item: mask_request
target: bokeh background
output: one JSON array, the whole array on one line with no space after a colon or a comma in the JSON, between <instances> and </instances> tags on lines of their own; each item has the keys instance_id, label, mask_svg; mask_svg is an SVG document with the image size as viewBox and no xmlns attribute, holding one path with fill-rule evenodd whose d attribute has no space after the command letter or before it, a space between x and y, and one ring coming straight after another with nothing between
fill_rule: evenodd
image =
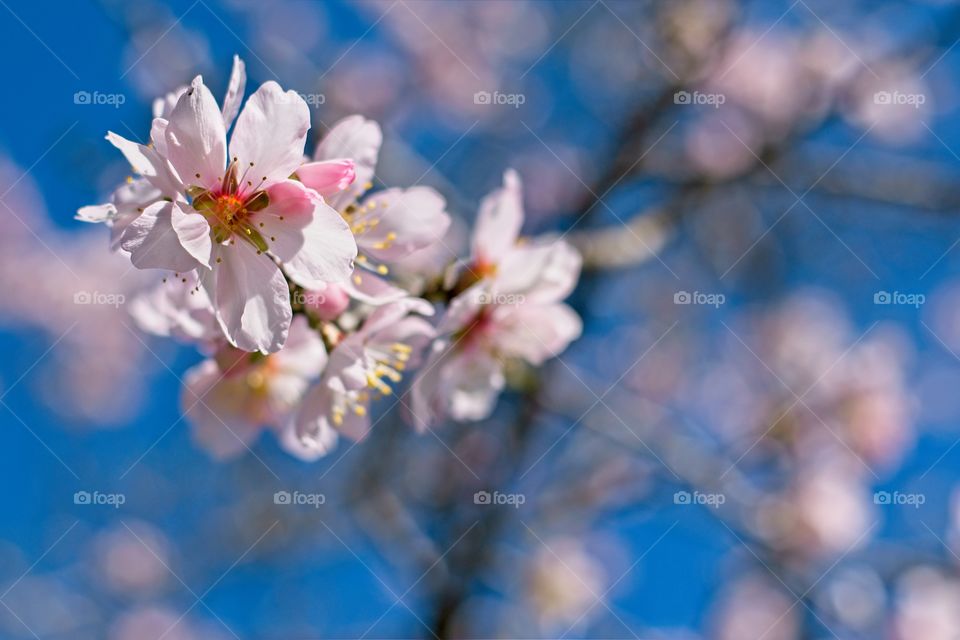
<instances>
[{"instance_id":1,"label":"bokeh background","mask_svg":"<svg viewBox=\"0 0 960 640\"><path fill-rule=\"evenodd\" d=\"M783 640L805 638L954 640L960 636L960 152L959 105L960 5L946 0L797 0L371 1L345 2L214 0L40 3L0 0L0 35L6 91L0 105L0 393L2 501L0 540L0 637L128 640L503 637ZM528 233L561 232L585 254L585 271L572 302L585 319L584 337L540 372L517 371L493 418L478 424L448 424L416 437L388 402L371 440L309 465L292 459L265 437L241 460L217 463L194 444L179 408L180 376L200 355L137 330L122 304L150 279L108 250L106 231L72 220L76 208L102 200L130 169L103 138L107 129L140 141L148 136L151 101L198 74L221 96L234 53L246 60L251 88L271 78L312 98L313 140L340 117L359 112L382 123L386 140L377 175L385 185L427 184L441 190L458 220L446 244L464 243L478 201L513 166L524 178ZM321 506L275 504L277 490L323 495ZM476 504L477 491L498 492L515 504ZM84 504L77 491L103 496L114 504Z\"/></svg>"}]
</instances>

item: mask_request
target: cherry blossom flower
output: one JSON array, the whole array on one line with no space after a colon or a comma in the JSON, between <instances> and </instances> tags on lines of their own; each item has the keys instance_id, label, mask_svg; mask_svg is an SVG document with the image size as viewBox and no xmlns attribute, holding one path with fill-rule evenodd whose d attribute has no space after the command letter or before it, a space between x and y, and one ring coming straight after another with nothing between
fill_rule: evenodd
<instances>
[{"instance_id":1,"label":"cherry blossom flower","mask_svg":"<svg viewBox=\"0 0 960 640\"><path fill-rule=\"evenodd\" d=\"M502 188L486 197L481 204L472 242L472 257L461 274L459 287L466 287L451 303L438 328L438 333L444 337L434 343L424 372L413 384L412 418L418 428L424 429L444 415L460 420L480 420L491 414L495 400L505 384L504 367L505 360L519 358L533 365L539 365L563 351L582 331L582 322L575 312L561 301L572 291L579 275L581 260L576 250L562 240L536 240L524 243L517 242L523 218L520 181L515 172L507 171Z\"/></svg>"},{"instance_id":2,"label":"cherry blossom flower","mask_svg":"<svg viewBox=\"0 0 960 640\"><path fill-rule=\"evenodd\" d=\"M305 397L296 419L297 432L307 446L319 447L336 441L335 435L339 432L356 441L365 438L371 427L369 408L374 399L391 395L395 385L401 382L405 370L418 364L420 353L434 335L434 329L428 321L412 313L430 315L434 309L422 299L407 298L400 301L386 304L376 308L357 331L347 337L334 348L324 375Z\"/></svg>"},{"instance_id":3,"label":"cherry blossom flower","mask_svg":"<svg viewBox=\"0 0 960 640\"><path fill-rule=\"evenodd\" d=\"M162 199L163 193L146 178L131 178L112 193L108 203L83 207L77 211L77 220L94 223L106 223L111 229L111 250L119 250L122 235L131 222L146 208ZM238 56L234 56L233 67L224 101L222 113L224 121L224 128L229 129L239 110L246 83L245 65ZM190 89L185 85L157 99L153 103L153 118L169 118L180 97Z\"/></svg>"},{"instance_id":4,"label":"cherry blossom flower","mask_svg":"<svg viewBox=\"0 0 960 640\"><path fill-rule=\"evenodd\" d=\"M296 92L285 92L273 81L265 83L251 96L237 118L228 149L226 133L239 91L231 90L222 113L199 75L178 99L166 118L155 118L151 133L152 149L110 133L107 138L122 151L136 171L161 193L162 198L146 207L122 232L120 243L138 268L163 268L179 273L199 269L201 286L209 293L219 324L232 344L247 351L275 352L284 344L292 315L286 278L304 287L317 287L346 279L356 256L356 244L345 221L316 192L290 177L300 165L309 121L309 108ZM344 175L352 174L352 168L344 167Z\"/></svg>"},{"instance_id":5,"label":"cherry blossom flower","mask_svg":"<svg viewBox=\"0 0 960 640\"><path fill-rule=\"evenodd\" d=\"M192 425L195 440L214 457L220 459L231 458L243 452L265 427L276 432L285 448L296 455L307 455L297 443L283 434L294 411L312 379L320 375L327 361L326 350L321 337L309 327L305 316L296 316L291 325L289 338L281 351L271 354L251 354L226 345L212 358L203 361L187 372L181 402L184 413Z\"/></svg>"},{"instance_id":6,"label":"cherry blossom flower","mask_svg":"<svg viewBox=\"0 0 960 640\"><path fill-rule=\"evenodd\" d=\"M305 184L323 195L331 205L338 209L350 225L358 245L357 267L347 284L347 290L353 298L372 304L381 304L406 297L407 292L384 279L395 263L427 247L441 243L451 223L444 198L432 188L417 186L406 189L389 188L360 199L364 192L372 187L372 181L382 139L382 133L378 124L354 114L336 123L316 147L313 161L303 164L297 171L298 178ZM355 180L346 184L338 180L348 166L354 167Z\"/></svg>"}]
</instances>

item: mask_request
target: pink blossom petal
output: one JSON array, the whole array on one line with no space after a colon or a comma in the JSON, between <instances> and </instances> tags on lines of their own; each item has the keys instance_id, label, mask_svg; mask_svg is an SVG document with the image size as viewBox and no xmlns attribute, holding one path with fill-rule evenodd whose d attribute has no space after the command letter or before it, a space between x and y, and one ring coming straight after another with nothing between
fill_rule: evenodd
<instances>
[{"instance_id":1,"label":"pink blossom petal","mask_svg":"<svg viewBox=\"0 0 960 640\"><path fill-rule=\"evenodd\" d=\"M303 164L297 170L297 176L304 185L316 191L325 199L345 189L354 182L356 175L354 162L350 160L331 160Z\"/></svg>"},{"instance_id":2,"label":"pink blossom petal","mask_svg":"<svg viewBox=\"0 0 960 640\"><path fill-rule=\"evenodd\" d=\"M309 289L322 288L326 283L346 281L352 271L357 249L353 235L343 218L314 193L296 181L286 180L272 186L268 191L270 204L265 210L256 214L252 220L269 245L271 253L280 260L287 274L294 282Z\"/></svg>"},{"instance_id":3,"label":"pink blossom petal","mask_svg":"<svg viewBox=\"0 0 960 640\"><path fill-rule=\"evenodd\" d=\"M314 154L314 160L319 161L345 159L354 160L356 177L353 183L341 193L332 196L329 202L334 208L341 210L362 194L372 180L382 141L382 133L378 124L359 115L352 115L337 122L318 144Z\"/></svg>"}]
</instances>

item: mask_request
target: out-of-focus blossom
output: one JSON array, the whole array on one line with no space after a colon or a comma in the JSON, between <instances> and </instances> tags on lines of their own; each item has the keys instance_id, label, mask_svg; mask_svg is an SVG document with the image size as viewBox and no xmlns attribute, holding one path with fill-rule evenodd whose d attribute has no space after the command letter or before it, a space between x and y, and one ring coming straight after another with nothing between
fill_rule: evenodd
<instances>
[{"instance_id":1,"label":"out-of-focus blossom","mask_svg":"<svg viewBox=\"0 0 960 640\"><path fill-rule=\"evenodd\" d=\"M463 5L450 5L416 1L393 7L391 3L378 0L364 0L375 20L381 21L409 59L403 69L412 76L410 85L430 99L430 104L448 114L458 115L462 118L496 120L496 111L472 99L476 92L503 89L513 62L528 60L531 65L544 49L549 34L543 8L539 3L524 1L493 5L482 3Z\"/></svg>"},{"instance_id":2,"label":"out-of-focus blossom","mask_svg":"<svg viewBox=\"0 0 960 640\"><path fill-rule=\"evenodd\" d=\"M163 606L155 605L146 605L126 611L110 624L108 640L223 640L233 636L234 632L214 623L200 623L185 614Z\"/></svg>"},{"instance_id":3,"label":"out-of-focus blossom","mask_svg":"<svg viewBox=\"0 0 960 640\"><path fill-rule=\"evenodd\" d=\"M830 610L836 618L852 629L867 630L874 626L883 616L886 596L884 583L879 575L869 566L857 566L850 568L839 569L829 579L829 583L824 596L824 606Z\"/></svg>"},{"instance_id":4,"label":"out-of-focus blossom","mask_svg":"<svg viewBox=\"0 0 960 640\"><path fill-rule=\"evenodd\" d=\"M0 157L0 183L6 193L0 221L0 287L5 292L0 303L0 321L8 326L41 331L55 345L30 376L20 384L43 380L38 391L52 409L72 422L105 428L127 421L137 408L146 382L145 375L156 362L135 332L130 331L124 304L146 283L146 275L132 268L125 257L104 250L103 239L98 233L66 233L49 220L42 196L36 191L32 177L6 159ZM122 386L124 394L115 393Z\"/></svg>"},{"instance_id":5,"label":"out-of-focus blossom","mask_svg":"<svg viewBox=\"0 0 960 640\"><path fill-rule=\"evenodd\" d=\"M174 274L164 278L157 285L133 298L130 305L130 313L142 330L160 336L173 337L190 342L199 343L210 349L214 349L223 342L223 335L219 328L213 307L205 289L199 286L199 278L196 270L183 274Z\"/></svg>"},{"instance_id":6,"label":"out-of-focus blossom","mask_svg":"<svg viewBox=\"0 0 960 640\"><path fill-rule=\"evenodd\" d=\"M845 113L847 119L861 128L870 130L871 134L887 141L900 144L914 140L928 131L923 124L932 114L934 108L933 93L923 74L905 63L899 62L875 65L873 74L863 74L854 88L851 103Z\"/></svg>"},{"instance_id":7,"label":"out-of-focus blossom","mask_svg":"<svg viewBox=\"0 0 960 640\"><path fill-rule=\"evenodd\" d=\"M292 323L287 343L281 351L271 354L251 354L225 345L213 358L205 360L188 371L185 376L185 386L181 398L182 409L193 427L194 439L215 458L232 458L247 449L264 427L281 434L289 427L292 414L312 379L318 377L326 363L326 349L320 336L309 327L305 317L297 316ZM281 435L281 442L285 444L292 442ZM294 448L290 453L299 454L299 449Z\"/></svg>"},{"instance_id":8,"label":"out-of-focus blossom","mask_svg":"<svg viewBox=\"0 0 960 640\"><path fill-rule=\"evenodd\" d=\"M424 371L413 385L412 420L422 430L446 414L458 420L479 420L489 415L505 381L503 368L506 359L518 358L537 366L561 352L581 333L581 321L573 310L561 302L572 290L579 275L580 255L563 240L537 240L518 242L523 213L519 178L514 172L506 172L503 187L485 198L481 205L473 237L471 258L461 271L459 287L466 288L452 301L437 330L444 337L434 344Z\"/></svg>"},{"instance_id":9,"label":"out-of-focus blossom","mask_svg":"<svg viewBox=\"0 0 960 640\"><path fill-rule=\"evenodd\" d=\"M526 596L543 629L553 631L582 628L590 619L590 613L602 607L601 599L608 585L608 580L605 570L597 560L585 550L581 543L571 538L551 538L545 541L545 546L534 555L526 571Z\"/></svg>"},{"instance_id":10,"label":"out-of-focus blossom","mask_svg":"<svg viewBox=\"0 0 960 640\"><path fill-rule=\"evenodd\" d=\"M854 468L855 464L842 459L837 461L819 460L798 470L792 478L793 484L776 497L760 505L757 515L759 532L775 547L801 558L814 559L825 556L840 556L868 543L868 534L876 524L871 491L864 481L862 469Z\"/></svg>"},{"instance_id":11,"label":"out-of-focus blossom","mask_svg":"<svg viewBox=\"0 0 960 640\"><path fill-rule=\"evenodd\" d=\"M744 454L759 455L769 450L760 445L785 446L801 460L806 452L834 451L870 468L886 468L900 460L912 442L914 403L903 372L909 355L898 332L872 326L858 335L833 299L811 291L797 294L773 308L749 317L743 328L730 329L729 344L730 353L721 370L727 372L722 383L727 390L736 389L736 395L718 399L731 414L711 409L711 424L742 445ZM719 384L714 377L709 375L704 384Z\"/></svg>"},{"instance_id":12,"label":"out-of-focus blossom","mask_svg":"<svg viewBox=\"0 0 960 640\"><path fill-rule=\"evenodd\" d=\"M738 580L725 590L715 614L714 628L717 640L796 640L800 637L800 611L791 598L778 587L777 583L758 575L749 575Z\"/></svg>"},{"instance_id":13,"label":"out-of-focus blossom","mask_svg":"<svg viewBox=\"0 0 960 640\"><path fill-rule=\"evenodd\" d=\"M24 575L21 580L4 585L4 607L0 609L0 632L7 638L58 637L81 637L82 629L98 622L101 614L94 599L69 585L56 575Z\"/></svg>"},{"instance_id":14,"label":"out-of-focus blossom","mask_svg":"<svg viewBox=\"0 0 960 640\"><path fill-rule=\"evenodd\" d=\"M127 521L124 526L118 526L99 534L94 543L94 556L97 570L105 585L112 591L121 596L149 595L155 593L169 582L172 577L170 565L172 561L170 543L160 531L143 522Z\"/></svg>"},{"instance_id":15,"label":"out-of-focus blossom","mask_svg":"<svg viewBox=\"0 0 960 640\"><path fill-rule=\"evenodd\" d=\"M893 636L895 640L952 640L960 635L960 609L957 605L960 600L960 581L946 575L931 567L920 567L911 570L899 580L895 611L892 622Z\"/></svg>"}]
</instances>

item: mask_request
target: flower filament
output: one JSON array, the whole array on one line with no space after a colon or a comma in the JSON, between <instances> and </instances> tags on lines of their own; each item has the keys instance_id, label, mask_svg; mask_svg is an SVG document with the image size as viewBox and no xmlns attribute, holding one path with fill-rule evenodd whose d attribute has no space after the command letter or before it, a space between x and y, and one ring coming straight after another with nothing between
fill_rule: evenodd
<instances>
[{"instance_id":1,"label":"flower filament","mask_svg":"<svg viewBox=\"0 0 960 640\"><path fill-rule=\"evenodd\" d=\"M266 191L259 189L266 177L255 188L250 180L243 184L246 173L238 178L237 173L237 160L234 159L218 186L212 189L196 186L189 187L187 191L194 209L205 216L210 225L214 240L219 243L227 242L231 237L239 236L247 240L261 253L269 249L267 241L253 225L250 215L266 208L269 204L269 197Z\"/></svg>"}]
</instances>

